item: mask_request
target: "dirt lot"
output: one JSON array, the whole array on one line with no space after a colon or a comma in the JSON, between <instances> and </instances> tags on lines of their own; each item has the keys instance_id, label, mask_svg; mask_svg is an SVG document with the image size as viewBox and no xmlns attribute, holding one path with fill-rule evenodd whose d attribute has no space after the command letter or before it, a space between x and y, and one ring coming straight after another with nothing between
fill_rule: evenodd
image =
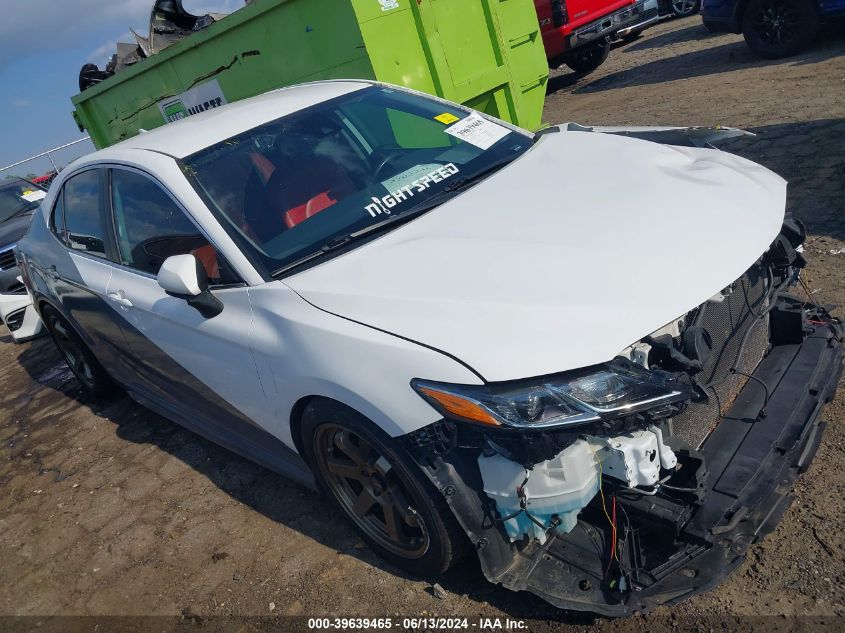
<instances>
[{"instance_id":1,"label":"dirt lot","mask_svg":"<svg viewBox=\"0 0 845 633\"><path fill-rule=\"evenodd\" d=\"M826 411L829 427L813 468L799 481L797 500L776 532L752 550L746 563L723 585L676 608L622 622L557 611L531 595L513 593L489 586L471 560L440 581L446 597L435 597L428 582L404 576L378 560L318 496L202 440L124 398L109 404L84 398L46 339L27 345L0 344L2 460L0 464L0 615L176 615L198 627L215 615L273 617L286 614L354 616L441 614L525 619L532 629L573 627L599 630L686 628L721 630L736 616L811 614L845 618L845 512L845 388ZM569 74L553 72L545 119L551 122L576 121L586 124L721 124L747 128L760 136L732 142L730 149L766 164L790 180L789 208L810 227L808 283L822 302L845 302L845 34L830 36L806 54L779 63L755 60L737 35L709 35L696 18L660 24L635 43L616 49L608 63L592 76L574 83ZM771 630L792 619L741 620ZM561 174L561 200L566 200L565 174Z\"/></svg>"}]
</instances>

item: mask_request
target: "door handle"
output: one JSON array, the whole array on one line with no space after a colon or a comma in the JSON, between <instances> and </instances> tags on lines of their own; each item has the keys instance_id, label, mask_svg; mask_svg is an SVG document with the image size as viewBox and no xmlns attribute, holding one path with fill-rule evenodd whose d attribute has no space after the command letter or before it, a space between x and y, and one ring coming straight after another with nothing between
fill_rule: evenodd
<instances>
[{"instance_id":1,"label":"door handle","mask_svg":"<svg viewBox=\"0 0 845 633\"><path fill-rule=\"evenodd\" d=\"M127 298L122 290L114 293L109 293L109 298L114 302L121 306L121 307L130 308L133 306L132 302Z\"/></svg>"}]
</instances>

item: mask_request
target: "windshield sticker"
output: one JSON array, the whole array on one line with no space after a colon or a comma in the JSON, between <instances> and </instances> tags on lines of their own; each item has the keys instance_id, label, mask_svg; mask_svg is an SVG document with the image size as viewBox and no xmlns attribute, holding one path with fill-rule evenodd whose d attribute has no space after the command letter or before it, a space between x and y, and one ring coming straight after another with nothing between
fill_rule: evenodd
<instances>
[{"instance_id":1,"label":"windshield sticker","mask_svg":"<svg viewBox=\"0 0 845 633\"><path fill-rule=\"evenodd\" d=\"M29 202L36 202L46 197L46 192L39 190L31 191L33 190L28 190L23 192L20 196L24 201Z\"/></svg>"},{"instance_id":2,"label":"windshield sticker","mask_svg":"<svg viewBox=\"0 0 845 633\"><path fill-rule=\"evenodd\" d=\"M411 185L414 181L423 177L440 168L443 163L429 163L417 165L398 174L382 182L381 183L387 192L392 192L406 185Z\"/></svg>"},{"instance_id":3,"label":"windshield sticker","mask_svg":"<svg viewBox=\"0 0 845 633\"><path fill-rule=\"evenodd\" d=\"M445 129L444 132L479 148L485 150L510 133L509 129L505 127L488 120L474 112L448 128Z\"/></svg>"},{"instance_id":4,"label":"windshield sticker","mask_svg":"<svg viewBox=\"0 0 845 633\"><path fill-rule=\"evenodd\" d=\"M374 218L381 214L390 214L393 208L427 189L433 184L444 181L459 172L458 167L451 162L427 173L405 185L399 187L382 197L371 196L372 203L365 206L365 210Z\"/></svg>"},{"instance_id":5,"label":"windshield sticker","mask_svg":"<svg viewBox=\"0 0 845 633\"><path fill-rule=\"evenodd\" d=\"M434 119L442 123L447 125L455 122L459 120L459 117L447 112L441 114L434 117Z\"/></svg>"}]
</instances>

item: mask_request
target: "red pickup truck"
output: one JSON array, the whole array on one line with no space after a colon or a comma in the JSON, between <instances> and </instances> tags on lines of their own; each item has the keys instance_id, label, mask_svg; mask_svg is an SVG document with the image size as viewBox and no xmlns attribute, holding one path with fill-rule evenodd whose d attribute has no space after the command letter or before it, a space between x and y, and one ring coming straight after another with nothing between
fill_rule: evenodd
<instances>
[{"instance_id":1,"label":"red pickup truck","mask_svg":"<svg viewBox=\"0 0 845 633\"><path fill-rule=\"evenodd\" d=\"M577 73L586 74L598 68L606 59L610 50L610 37L623 28L636 24L642 20L644 0L533 0L541 28L541 32L550 68L556 68L564 64Z\"/></svg>"}]
</instances>

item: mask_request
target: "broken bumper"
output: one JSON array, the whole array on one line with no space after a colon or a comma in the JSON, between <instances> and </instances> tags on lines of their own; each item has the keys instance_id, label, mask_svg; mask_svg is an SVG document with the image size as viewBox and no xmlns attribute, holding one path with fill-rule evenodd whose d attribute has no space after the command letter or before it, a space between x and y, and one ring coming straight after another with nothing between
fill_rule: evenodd
<instances>
[{"instance_id":1,"label":"broken bumper","mask_svg":"<svg viewBox=\"0 0 845 633\"><path fill-rule=\"evenodd\" d=\"M27 291L22 292L0 293L0 319L7 327L12 337L15 342L23 342L38 337L44 333L43 324L32 302L31 297Z\"/></svg>"},{"instance_id":2,"label":"broken bumper","mask_svg":"<svg viewBox=\"0 0 845 633\"><path fill-rule=\"evenodd\" d=\"M644 11L644 3L638 3L603 17L577 29L570 35L567 42L569 50L573 50L614 34L619 30L626 27L635 25L643 21Z\"/></svg>"},{"instance_id":3,"label":"broken bumper","mask_svg":"<svg viewBox=\"0 0 845 633\"><path fill-rule=\"evenodd\" d=\"M625 27L619 30L616 35L621 38L640 32L659 21L660 19L657 0L647 0L643 5L643 12L641 16L640 21L635 24Z\"/></svg>"},{"instance_id":4,"label":"broken bumper","mask_svg":"<svg viewBox=\"0 0 845 633\"><path fill-rule=\"evenodd\" d=\"M501 537L501 529L479 492L483 484L471 465L456 450L437 457L421 457L417 462L444 495L477 551L487 579L512 590L529 590L557 607L617 616L646 612L660 605L681 601L715 586L741 563L749 546L771 532L790 505L795 478L807 469L818 448L825 425L820 419L821 407L832 398L842 369L843 325L816 326L800 343L775 346L761 363L726 415L698 452L707 468L706 482L697 502L681 504L661 496L617 495L620 507L632 517L643 537L626 539L623 557L630 568L635 568L624 591L607 577L609 530L597 511L591 516L586 507L578 526L568 534L557 535L542 544L535 539L521 548ZM768 391L768 403L761 415L761 404Z\"/></svg>"}]
</instances>

